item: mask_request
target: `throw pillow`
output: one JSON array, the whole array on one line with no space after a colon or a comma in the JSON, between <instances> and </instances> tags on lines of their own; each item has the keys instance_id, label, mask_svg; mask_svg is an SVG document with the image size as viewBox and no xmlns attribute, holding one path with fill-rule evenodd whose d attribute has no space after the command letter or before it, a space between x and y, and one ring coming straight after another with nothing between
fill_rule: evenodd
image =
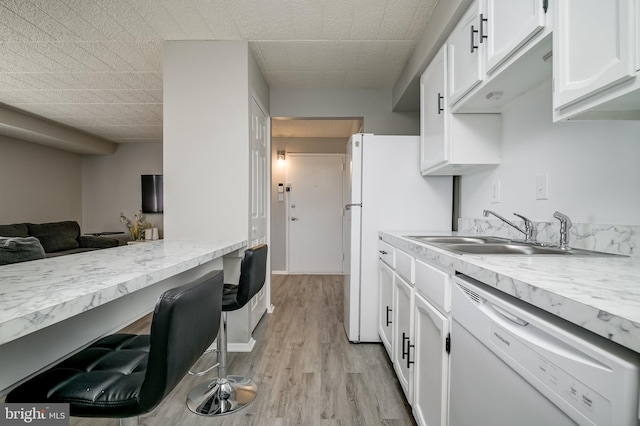
<instances>
[{"instance_id":1,"label":"throw pillow","mask_svg":"<svg viewBox=\"0 0 640 426\"><path fill-rule=\"evenodd\" d=\"M45 253L43 248L38 239L34 237L0 237L0 265L4 265L14 263L45 258Z\"/></svg>"}]
</instances>

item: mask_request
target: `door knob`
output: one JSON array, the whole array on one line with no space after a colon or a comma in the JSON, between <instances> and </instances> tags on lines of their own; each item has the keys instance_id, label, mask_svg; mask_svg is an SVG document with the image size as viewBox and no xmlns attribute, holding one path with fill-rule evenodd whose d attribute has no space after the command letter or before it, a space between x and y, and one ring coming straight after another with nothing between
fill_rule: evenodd
<instances>
[{"instance_id":1,"label":"door knob","mask_svg":"<svg viewBox=\"0 0 640 426\"><path fill-rule=\"evenodd\" d=\"M292 221L296 221L299 219L296 217L291 217L290 221L291 220Z\"/></svg>"}]
</instances>

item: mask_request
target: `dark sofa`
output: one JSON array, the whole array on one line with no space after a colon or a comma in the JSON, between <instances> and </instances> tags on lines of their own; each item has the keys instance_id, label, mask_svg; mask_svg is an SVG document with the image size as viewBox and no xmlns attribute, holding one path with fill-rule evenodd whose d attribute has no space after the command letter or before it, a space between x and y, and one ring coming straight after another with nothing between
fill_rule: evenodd
<instances>
[{"instance_id":1,"label":"dark sofa","mask_svg":"<svg viewBox=\"0 0 640 426\"><path fill-rule=\"evenodd\" d=\"M12 255L18 261L30 260L40 258L37 254L30 254L31 258L25 259L16 254L21 250L24 251L26 247L30 247L31 252L38 253L38 246L34 250L33 245L41 245L44 252L44 257L53 257L119 246L119 240L111 238L81 235L79 224L75 221L63 221L59 222L37 224L25 223L6 225L0 225L0 237L3 237L0 246L1 253L0 264L11 263ZM36 237L37 241L29 237Z\"/></svg>"}]
</instances>

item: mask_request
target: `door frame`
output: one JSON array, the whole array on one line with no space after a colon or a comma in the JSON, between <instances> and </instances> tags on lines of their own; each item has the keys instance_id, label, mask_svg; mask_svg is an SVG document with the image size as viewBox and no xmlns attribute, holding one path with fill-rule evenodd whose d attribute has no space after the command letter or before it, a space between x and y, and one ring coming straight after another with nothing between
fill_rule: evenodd
<instances>
[{"instance_id":1,"label":"door frame","mask_svg":"<svg viewBox=\"0 0 640 426\"><path fill-rule=\"evenodd\" d=\"M290 270L289 258L290 252L290 220L289 193L286 189L285 193L286 195L286 212L284 220L286 221L285 228L285 244L286 248L285 253L285 259L286 273L289 274ZM345 180L344 176L345 170L345 164L346 154L342 153L325 153L287 152L287 158L304 156L309 157L316 157L323 156L338 157L342 158L342 192L343 194L342 199L344 199L344 188ZM289 188L289 167L285 171L285 176L286 188ZM344 205L343 207L342 215L344 218ZM342 225L344 228L344 219Z\"/></svg>"}]
</instances>

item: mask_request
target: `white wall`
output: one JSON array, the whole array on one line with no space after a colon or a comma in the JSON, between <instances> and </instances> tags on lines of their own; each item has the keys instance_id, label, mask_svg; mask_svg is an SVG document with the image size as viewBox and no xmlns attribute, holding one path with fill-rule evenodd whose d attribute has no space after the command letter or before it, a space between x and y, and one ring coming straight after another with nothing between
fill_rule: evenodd
<instances>
[{"instance_id":1,"label":"white wall","mask_svg":"<svg viewBox=\"0 0 640 426\"><path fill-rule=\"evenodd\" d=\"M82 225L81 171L81 155L41 145L0 136L0 224L27 222L40 223L67 220L76 220Z\"/></svg>"},{"instance_id":2,"label":"white wall","mask_svg":"<svg viewBox=\"0 0 640 426\"><path fill-rule=\"evenodd\" d=\"M487 208L509 217L516 211L535 221L554 222L553 213L558 210L570 216L574 222L585 223L640 225L640 121L605 121L552 123L551 88L547 85L515 102L503 115L503 135L502 164L493 170L461 177L461 216L466 218L481 217L482 210ZM535 191L536 174L548 173L549 200L536 200ZM501 203L490 204L491 186L496 179L501 181Z\"/></svg>"},{"instance_id":3,"label":"white wall","mask_svg":"<svg viewBox=\"0 0 640 426\"><path fill-rule=\"evenodd\" d=\"M127 231L118 219L121 211L131 220L134 213L141 209L141 187L140 176L144 174L163 174L163 167L162 144L146 143L120 144L113 155L82 156L82 195L84 232L117 231ZM145 219L159 229L162 237L163 219L163 214L146 214Z\"/></svg>"},{"instance_id":4,"label":"white wall","mask_svg":"<svg viewBox=\"0 0 640 426\"><path fill-rule=\"evenodd\" d=\"M248 226L248 158L249 106L248 46L246 42L200 41L168 41L164 43L163 60L164 102L164 169L165 211L164 216L165 238L172 239L246 239Z\"/></svg>"},{"instance_id":5,"label":"white wall","mask_svg":"<svg viewBox=\"0 0 640 426\"><path fill-rule=\"evenodd\" d=\"M334 117L364 117L364 132L385 135L420 135L419 112L392 112L391 95L391 90L345 89L271 89L271 117L309 117L313 118Z\"/></svg>"}]
</instances>

